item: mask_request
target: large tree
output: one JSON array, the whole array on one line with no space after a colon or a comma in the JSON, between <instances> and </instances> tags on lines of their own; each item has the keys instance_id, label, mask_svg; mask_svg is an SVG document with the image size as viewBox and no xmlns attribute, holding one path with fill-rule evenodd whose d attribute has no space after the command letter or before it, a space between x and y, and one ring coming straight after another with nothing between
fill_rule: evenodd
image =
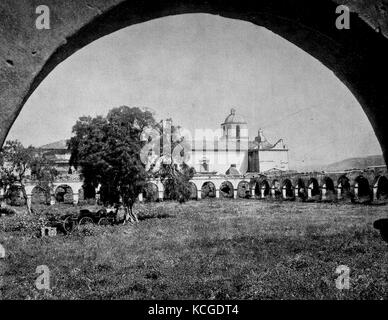
<instances>
[{"instance_id":1,"label":"large tree","mask_svg":"<svg viewBox=\"0 0 388 320\"><path fill-rule=\"evenodd\" d=\"M27 179L32 179L36 180L43 185L47 185L54 180L57 174L53 162L42 155L38 150L31 146L25 148L17 139L12 141L7 141L0 151L0 183L5 195L13 186L18 186L22 192L29 213L31 213L31 209L26 190L25 183Z\"/></svg>"},{"instance_id":2,"label":"large tree","mask_svg":"<svg viewBox=\"0 0 388 320\"><path fill-rule=\"evenodd\" d=\"M136 218L132 210L134 204L138 196L142 191L148 176L146 169L140 158L141 151L146 142L142 140L143 129L154 125L155 121L151 112L134 107L121 106L110 111L106 117L99 116L94 118L90 117L81 117L73 128L74 135L69 142L71 153L70 164L76 168L80 167L85 186L100 187L101 199L105 204L116 204L120 198L126 210ZM127 213L126 220L131 216Z\"/></svg>"},{"instance_id":3,"label":"large tree","mask_svg":"<svg viewBox=\"0 0 388 320\"><path fill-rule=\"evenodd\" d=\"M157 127L162 138L162 147L165 152L161 158L159 166L156 165L154 171L156 176L160 178L164 185L167 197L172 200L176 200L182 203L190 199L191 193L190 179L194 176L195 172L194 168L190 167L186 162L189 158L189 151L191 151L191 147L181 130L181 127L173 124L171 119L167 119L165 122L159 123ZM167 149L165 146L167 142Z\"/></svg>"}]
</instances>

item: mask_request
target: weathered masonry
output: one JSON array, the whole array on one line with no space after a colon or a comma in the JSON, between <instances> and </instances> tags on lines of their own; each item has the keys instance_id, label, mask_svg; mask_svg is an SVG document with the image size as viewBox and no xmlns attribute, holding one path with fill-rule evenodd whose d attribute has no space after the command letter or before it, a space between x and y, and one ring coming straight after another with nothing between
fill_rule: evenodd
<instances>
[{"instance_id":1,"label":"weathered masonry","mask_svg":"<svg viewBox=\"0 0 388 320\"><path fill-rule=\"evenodd\" d=\"M358 203L372 203L377 204L388 203L388 174L386 166L369 168L365 170L356 170L341 172L286 173L267 175L255 175L249 174L245 176L210 175L196 176L190 181L192 191L190 198L200 200L206 198L246 198L262 200L270 200L307 201L311 202L328 201L333 202L342 201ZM60 203L77 204L85 200L82 181L63 180L55 182L50 190L45 190L35 184L31 181L27 186L28 199L32 203L40 203L51 204ZM149 180L143 193L139 195L139 201L160 201L167 200L164 185L158 180Z\"/></svg>"},{"instance_id":2,"label":"weathered masonry","mask_svg":"<svg viewBox=\"0 0 388 320\"><path fill-rule=\"evenodd\" d=\"M267 0L254 1L234 0L169 0L157 1L145 0L141 1L127 0L91 0L87 1L71 0L46 0L44 4L50 9L50 29L36 29L36 8L43 3L37 0L24 1L2 0L0 4L0 91L0 145L2 145L11 127L28 98L47 75L60 63L75 52L95 40L122 28L165 16L190 13L206 13L249 22L266 28L293 43L313 56L331 70L350 89L361 105L371 123L382 148L386 163L388 160L388 128L386 124L388 112L388 93L385 80L388 73L388 8L385 0ZM337 18L336 9L339 4L346 4L351 9L350 22L350 29L338 29L335 22Z\"/></svg>"}]
</instances>

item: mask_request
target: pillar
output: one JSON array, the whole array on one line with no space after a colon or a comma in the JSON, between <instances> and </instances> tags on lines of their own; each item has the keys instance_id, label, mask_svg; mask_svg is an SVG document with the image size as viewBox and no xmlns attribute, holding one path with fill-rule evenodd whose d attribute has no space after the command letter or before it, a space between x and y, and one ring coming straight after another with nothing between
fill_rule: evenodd
<instances>
[{"instance_id":1,"label":"pillar","mask_svg":"<svg viewBox=\"0 0 388 320\"><path fill-rule=\"evenodd\" d=\"M138 196L138 198L139 202L143 202L143 195L141 192Z\"/></svg>"},{"instance_id":2,"label":"pillar","mask_svg":"<svg viewBox=\"0 0 388 320\"><path fill-rule=\"evenodd\" d=\"M238 197L238 190L236 189L234 189L234 199L237 199Z\"/></svg>"},{"instance_id":3,"label":"pillar","mask_svg":"<svg viewBox=\"0 0 388 320\"><path fill-rule=\"evenodd\" d=\"M340 200L342 199L342 184L339 184L337 187L337 199Z\"/></svg>"},{"instance_id":4,"label":"pillar","mask_svg":"<svg viewBox=\"0 0 388 320\"><path fill-rule=\"evenodd\" d=\"M197 190L197 200L201 199L201 193L202 191L201 190Z\"/></svg>"},{"instance_id":5,"label":"pillar","mask_svg":"<svg viewBox=\"0 0 388 320\"><path fill-rule=\"evenodd\" d=\"M378 190L378 186L376 183L373 188L373 201L377 201L378 200L377 197Z\"/></svg>"},{"instance_id":6,"label":"pillar","mask_svg":"<svg viewBox=\"0 0 388 320\"><path fill-rule=\"evenodd\" d=\"M326 200L326 196L327 190L326 185L325 183L322 187L322 200Z\"/></svg>"},{"instance_id":7,"label":"pillar","mask_svg":"<svg viewBox=\"0 0 388 320\"><path fill-rule=\"evenodd\" d=\"M54 194L50 194L50 205L55 205L56 201L55 196Z\"/></svg>"},{"instance_id":8,"label":"pillar","mask_svg":"<svg viewBox=\"0 0 388 320\"><path fill-rule=\"evenodd\" d=\"M298 198L299 196L299 188L298 184L295 188L295 197Z\"/></svg>"},{"instance_id":9,"label":"pillar","mask_svg":"<svg viewBox=\"0 0 388 320\"><path fill-rule=\"evenodd\" d=\"M251 190L251 194L252 198L255 198L256 194L255 193L255 188L254 186Z\"/></svg>"},{"instance_id":10,"label":"pillar","mask_svg":"<svg viewBox=\"0 0 388 320\"><path fill-rule=\"evenodd\" d=\"M282 195L285 200L287 197L287 189L285 185L282 189Z\"/></svg>"},{"instance_id":11,"label":"pillar","mask_svg":"<svg viewBox=\"0 0 388 320\"><path fill-rule=\"evenodd\" d=\"M310 185L308 188L308 199L311 199L312 197L312 191L313 185Z\"/></svg>"},{"instance_id":12,"label":"pillar","mask_svg":"<svg viewBox=\"0 0 388 320\"><path fill-rule=\"evenodd\" d=\"M263 186L260 191L261 191L261 198L264 199L265 195L265 187Z\"/></svg>"},{"instance_id":13,"label":"pillar","mask_svg":"<svg viewBox=\"0 0 388 320\"><path fill-rule=\"evenodd\" d=\"M271 187L271 192L272 198L275 198L276 196L275 191L275 187Z\"/></svg>"},{"instance_id":14,"label":"pillar","mask_svg":"<svg viewBox=\"0 0 388 320\"><path fill-rule=\"evenodd\" d=\"M76 204L74 205L78 204L79 200L79 194L77 193L73 193L73 204Z\"/></svg>"},{"instance_id":15,"label":"pillar","mask_svg":"<svg viewBox=\"0 0 388 320\"><path fill-rule=\"evenodd\" d=\"M219 189L216 189L216 198L219 198L220 197L220 193Z\"/></svg>"},{"instance_id":16,"label":"pillar","mask_svg":"<svg viewBox=\"0 0 388 320\"><path fill-rule=\"evenodd\" d=\"M5 203L4 195L4 191L3 188L0 188L0 207L2 207Z\"/></svg>"},{"instance_id":17,"label":"pillar","mask_svg":"<svg viewBox=\"0 0 388 320\"><path fill-rule=\"evenodd\" d=\"M164 191L159 190L158 193L158 199L161 201L163 201L164 195Z\"/></svg>"},{"instance_id":18,"label":"pillar","mask_svg":"<svg viewBox=\"0 0 388 320\"><path fill-rule=\"evenodd\" d=\"M354 187L355 200L356 199L358 199L359 190L359 186L357 182Z\"/></svg>"}]
</instances>

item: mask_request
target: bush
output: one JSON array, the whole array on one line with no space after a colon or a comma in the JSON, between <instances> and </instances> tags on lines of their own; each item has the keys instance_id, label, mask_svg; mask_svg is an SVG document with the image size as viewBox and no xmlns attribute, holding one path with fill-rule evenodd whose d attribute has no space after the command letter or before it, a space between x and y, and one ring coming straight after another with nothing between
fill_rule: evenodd
<instances>
[{"instance_id":1,"label":"bush","mask_svg":"<svg viewBox=\"0 0 388 320\"><path fill-rule=\"evenodd\" d=\"M40 229L46 225L47 221L44 217L35 216L35 215L24 214L20 213L4 218L3 222L0 226L0 230L6 232L20 232L23 234L36 235L40 234Z\"/></svg>"},{"instance_id":2,"label":"bush","mask_svg":"<svg viewBox=\"0 0 388 320\"><path fill-rule=\"evenodd\" d=\"M0 207L0 215L12 215L16 214L16 210L15 210L10 207Z\"/></svg>"}]
</instances>

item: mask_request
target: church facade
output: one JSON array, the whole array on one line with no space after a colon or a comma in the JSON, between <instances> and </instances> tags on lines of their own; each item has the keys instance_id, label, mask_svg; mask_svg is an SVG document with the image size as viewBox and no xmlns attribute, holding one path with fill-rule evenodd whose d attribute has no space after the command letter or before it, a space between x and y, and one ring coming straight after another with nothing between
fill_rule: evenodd
<instances>
[{"instance_id":1,"label":"church facade","mask_svg":"<svg viewBox=\"0 0 388 320\"><path fill-rule=\"evenodd\" d=\"M224 122L221 123L221 130L216 130L212 132L220 132L213 134L200 136L196 135L196 139L191 142L191 152L188 158L187 164L195 168L196 172L200 174L214 174L243 175L247 173L263 173L271 171L289 171L288 150L284 144L283 139L279 139L275 144L270 143L264 135L262 129L258 130L258 135L251 141L248 132L248 125L244 118L236 113L236 109L232 109Z\"/></svg>"}]
</instances>

